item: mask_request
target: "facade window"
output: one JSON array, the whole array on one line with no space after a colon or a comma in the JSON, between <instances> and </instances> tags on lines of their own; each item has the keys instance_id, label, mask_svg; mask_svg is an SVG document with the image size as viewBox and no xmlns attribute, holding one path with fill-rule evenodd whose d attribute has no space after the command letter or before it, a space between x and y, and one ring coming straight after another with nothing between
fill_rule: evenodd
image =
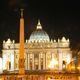
<instances>
[{"instance_id":1,"label":"facade window","mask_svg":"<svg viewBox=\"0 0 80 80\"><path fill-rule=\"evenodd\" d=\"M8 49L10 49L10 45L8 45Z\"/></svg>"},{"instance_id":2,"label":"facade window","mask_svg":"<svg viewBox=\"0 0 80 80\"><path fill-rule=\"evenodd\" d=\"M41 69L43 69L43 62L41 62Z\"/></svg>"},{"instance_id":3,"label":"facade window","mask_svg":"<svg viewBox=\"0 0 80 80\"><path fill-rule=\"evenodd\" d=\"M30 62L30 70L32 70L32 62Z\"/></svg>"},{"instance_id":4,"label":"facade window","mask_svg":"<svg viewBox=\"0 0 80 80\"><path fill-rule=\"evenodd\" d=\"M35 70L38 70L38 66L39 62L38 63L39 59L39 54L34 54L34 62L35 60L34 64Z\"/></svg>"},{"instance_id":5,"label":"facade window","mask_svg":"<svg viewBox=\"0 0 80 80\"><path fill-rule=\"evenodd\" d=\"M41 69L43 69L43 58L41 58Z\"/></svg>"},{"instance_id":6,"label":"facade window","mask_svg":"<svg viewBox=\"0 0 80 80\"><path fill-rule=\"evenodd\" d=\"M32 57L30 60L30 70L32 70Z\"/></svg>"},{"instance_id":7,"label":"facade window","mask_svg":"<svg viewBox=\"0 0 80 80\"><path fill-rule=\"evenodd\" d=\"M38 64L35 65L35 70L38 70Z\"/></svg>"},{"instance_id":8,"label":"facade window","mask_svg":"<svg viewBox=\"0 0 80 80\"><path fill-rule=\"evenodd\" d=\"M34 65L35 70L38 70L38 62L35 62Z\"/></svg>"},{"instance_id":9,"label":"facade window","mask_svg":"<svg viewBox=\"0 0 80 80\"><path fill-rule=\"evenodd\" d=\"M34 65L35 70L39 69L38 68L38 64L39 64L37 59L36 58Z\"/></svg>"},{"instance_id":10,"label":"facade window","mask_svg":"<svg viewBox=\"0 0 80 80\"><path fill-rule=\"evenodd\" d=\"M39 58L39 54L34 54L34 58Z\"/></svg>"}]
</instances>

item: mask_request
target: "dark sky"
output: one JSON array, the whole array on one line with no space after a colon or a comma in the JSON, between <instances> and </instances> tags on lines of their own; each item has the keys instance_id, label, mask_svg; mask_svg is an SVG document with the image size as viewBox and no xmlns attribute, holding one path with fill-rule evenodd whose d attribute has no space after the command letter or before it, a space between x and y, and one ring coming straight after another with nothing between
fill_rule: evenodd
<instances>
[{"instance_id":1,"label":"dark sky","mask_svg":"<svg viewBox=\"0 0 80 80\"><path fill-rule=\"evenodd\" d=\"M79 2L72 0L51 0L53 1L49 0L1 0L0 3L0 46L2 45L2 41L5 40L9 39L7 38L15 39L16 42L19 42L19 26L20 10L18 10L22 7L24 8L24 12L25 26L25 40L26 38L28 39L32 31L34 31L36 29L37 21L39 18L40 20L44 30L49 34L50 38L51 38L55 39L60 38L64 36L67 38L69 38L71 42L71 47L74 47L78 45L79 43L80 45L80 6Z\"/></svg>"}]
</instances>

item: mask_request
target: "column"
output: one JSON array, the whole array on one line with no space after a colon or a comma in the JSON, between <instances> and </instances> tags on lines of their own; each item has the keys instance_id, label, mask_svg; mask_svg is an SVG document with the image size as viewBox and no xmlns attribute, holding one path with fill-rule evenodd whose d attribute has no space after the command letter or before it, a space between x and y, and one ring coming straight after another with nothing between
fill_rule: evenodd
<instances>
[{"instance_id":1,"label":"column","mask_svg":"<svg viewBox=\"0 0 80 80\"><path fill-rule=\"evenodd\" d=\"M14 53L11 53L11 71L14 71Z\"/></svg>"},{"instance_id":2,"label":"column","mask_svg":"<svg viewBox=\"0 0 80 80\"><path fill-rule=\"evenodd\" d=\"M47 52L46 54L46 69L48 69L48 65L47 58Z\"/></svg>"},{"instance_id":3,"label":"column","mask_svg":"<svg viewBox=\"0 0 80 80\"><path fill-rule=\"evenodd\" d=\"M59 54L59 71L62 71L62 52L57 53Z\"/></svg>"},{"instance_id":4,"label":"column","mask_svg":"<svg viewBox=\"0 0 80 80\"><path fill-rule=\"evenodd\" d=\"M33 67L32 65L34 71L34 55L33 53L32 63Z\"/></svg>"},{"instance_id":5,"label":"column","mask_svg":"<svg viewBox=\"0 0 80 80\"><path fill-rule=\"evenodd\" d=\"M46 52L45 54L45 70L46 68Z\"/></svg>"},{"instance_id":6,"label":"column","mask_svg":"<svg viewBox=\"0 0 80 80\"><path fill-rule=\"evenodd\" d=\"M25 52L25 70L27 70L27 63L28 57L27 59L27 54Z\"/></svg>"},{"instance_id":7,"label":"column","mask_svg":"<svg viewBox=\"0 0 80 80\"><path fill-rule=\"evenodd\" d=\"M30 62L29 64L29 52L28 55L28 71L30 69L29 66Z\"/></svg>"},{"instance_id":8,"label":"column","mask_svg":"<svg viewBox=\"0 0 80 80\"><path fill-rule=\"evenodd\" d=\"M40 58L41 54L40 56L41 53L39 53L39 71L41 68L40 60L41 56Z\"/></svg>"},{"instance_id":9,"label":"column","mask_svg":"<svg viewBox=\"0 0 80 80\"><path fill-rule=\"evenodd\" d=\"M43 69L45 69L45 54L43 52Z\"/></svg>"}]
</instances>

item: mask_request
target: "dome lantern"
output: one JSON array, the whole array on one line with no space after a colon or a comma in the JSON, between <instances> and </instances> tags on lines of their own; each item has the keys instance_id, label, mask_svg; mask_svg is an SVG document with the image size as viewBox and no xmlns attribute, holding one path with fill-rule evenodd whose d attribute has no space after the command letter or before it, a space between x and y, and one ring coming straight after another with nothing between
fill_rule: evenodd
<instances>
[{"instance_id":1,"label":"dome lantern","mask_svg":"<svg viewBox=\"0 0 80 80\"><path fill-rule=\"evenodd\" d=\"M40 23L40 19L39 21L38 19L37 30L40 29L42 29L42 27Z\"/></svg>"},{"instance_id":2,"label":"dome lantern","mask_svg":"<svg viewBox=\"0 0 80 80\"><path fill-rule=\"evenodd\" d=\"M40 20L38 20L37 29L35 31L34 30L30 36L29 41L32 42L30 41L35 41L39 42L40 40L40 42L44 41L48 41L49 43L50 40L48 35L43 29L42 31L42 27L40 23Z\"/></svg>"}]
</instances>

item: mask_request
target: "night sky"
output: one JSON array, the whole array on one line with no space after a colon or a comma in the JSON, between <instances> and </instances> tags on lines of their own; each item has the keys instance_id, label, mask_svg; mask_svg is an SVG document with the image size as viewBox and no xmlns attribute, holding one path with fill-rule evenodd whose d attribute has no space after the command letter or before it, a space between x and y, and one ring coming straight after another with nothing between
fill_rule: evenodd
<instances>
[{"instance_id":1,"label":"night sky","mask_svg":"<svg viewBox=\"0 0 80 80\"><path fill-rule=\"evenodd\" d=\"M19 42L19 26L20 12L20 8L24 8L24 12L25 26L25 39L29 39L30 34L36 29L36 27L38 19L40 19L41 23L43 27L43 31L44 30L49 34L50 38L55 39L61 38L61 37L65 36L65 37L70 39L72 49L73 48L74 48L80 45L80 6L79 2L72 0L73 1L69 0L58 0L60 1L56 0L51 0L53 1L49 0L1 0L0 3L0 48L1 48L3 40L8 40L6 39L11 38L12 41L13 39L17 42Z\"/></svg>"}]
</instances>

